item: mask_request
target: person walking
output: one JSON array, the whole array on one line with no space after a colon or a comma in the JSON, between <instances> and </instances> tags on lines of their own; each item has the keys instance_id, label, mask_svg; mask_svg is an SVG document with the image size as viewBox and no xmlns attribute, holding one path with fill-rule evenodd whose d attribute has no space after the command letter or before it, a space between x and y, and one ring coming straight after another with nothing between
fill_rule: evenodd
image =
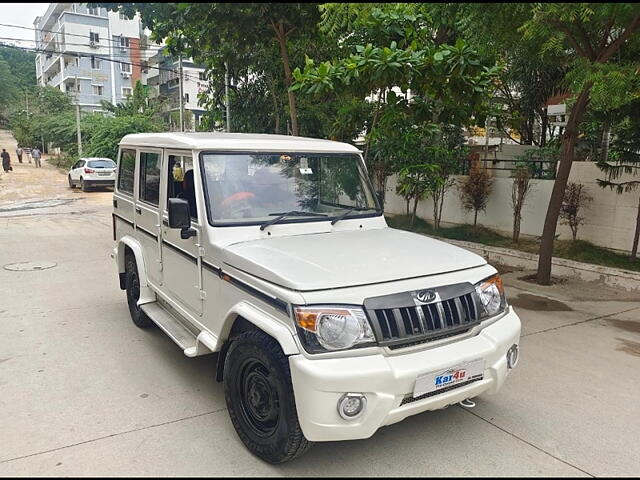
<instances>
[{"instance_id":1,"label":"person walking","mask_svg":"<svg viewBox=\"0 0 640 480\"><path fill-rule=\"evenodd\" d=\"M19 163L23 163L22 162L23 149L19 146L21 145L17 145L16 152Z\"/></svg>"},{"instance_id":2,"label":"person walking","mask_svg":"<svg viewBox=\"0 0 640 480\"><path fill-rule=\"evenodd\" d=\"M27 157L29 163L31 164L31 148L25 147L23 150L23 155L24 153Z\"/></svg>"},{"instance_id":3,"label":"person walking","mask_svg":"<svg viewBox=\"0 0 640 480\"><path fill-rule=\"evenodd\" d=\"M10 156L8 152L3 147L1 155L0 153L0 155L2 159L2 165L5 172L6 173L12 170L11 164L10 161Z\"/></svg>"},{"instance_id":4,"label":"person walking","mask_svg":"<svg viewBox=\"0 0 640 480\"><path fill-rule=\"evenodd\" d=\"M41 153L37 147L36 147L31 150L31 155L34 160L36 168L40 168L41 166Z\"/></svg>"}]
</instances>

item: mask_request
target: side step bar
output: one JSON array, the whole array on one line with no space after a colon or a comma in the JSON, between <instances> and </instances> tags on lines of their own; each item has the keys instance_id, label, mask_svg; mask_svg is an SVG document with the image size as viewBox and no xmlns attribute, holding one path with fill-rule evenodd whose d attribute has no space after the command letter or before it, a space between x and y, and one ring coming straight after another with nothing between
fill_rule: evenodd
<instances>
[{"instance_id":1,"label":"side step bar","mask_svg":"<svg viewBox=\"0 0 640 480\"><path fill-rule=\"evenodd\" d=\"M191 357L204 353L198 349L198 341L196 335L189 330L178 319L157 303L141 304L142 311L153 321L183 350L185 355Z\"/></svg>"}]
</instances>

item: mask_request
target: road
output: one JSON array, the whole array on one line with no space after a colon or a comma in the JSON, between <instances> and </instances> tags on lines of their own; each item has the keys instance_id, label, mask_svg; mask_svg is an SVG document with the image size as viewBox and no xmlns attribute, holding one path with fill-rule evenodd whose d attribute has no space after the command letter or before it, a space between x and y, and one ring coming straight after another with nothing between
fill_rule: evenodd
<instances>
[{"instance_id":1,"label":"road","mask_svg":"<svg viewBox=\"0 0 640 480\"><path fill-rule=\"evenodd\" d=\"M524 272L504 273L508 296L523 320L520 362L499 394L479 397L473 410L452 406L445 410L421 414L384 428L367 440L316 444L306 455L286 465L271 466L250 455L237 437L226 412L222 386L214 381L216 355L188 359L160 330L139 330L130 320L124 293L118 289L116 267L108 256L113 246L110 215L111 195L108 191L81 193L68 189L65 175L46 165L39 171L14 161L15 173L0 176L0 267L0 355L0 476L215 476L331 476L354 475L407 476L636 476L640 471L640 458L636 435L640 430L640 304L638 296L572 280L554 287L539 287L519 279ZM5 266L19 262L33 262L38 271L12 271ZM7 144L3 133L0 146Z\"/></svg>"}]
</instances>

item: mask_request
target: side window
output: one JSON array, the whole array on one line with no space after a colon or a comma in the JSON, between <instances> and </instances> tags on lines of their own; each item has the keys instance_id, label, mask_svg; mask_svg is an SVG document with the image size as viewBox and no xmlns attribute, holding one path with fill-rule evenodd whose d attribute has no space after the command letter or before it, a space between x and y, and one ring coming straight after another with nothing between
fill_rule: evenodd
<instances>
[{"instance_id":1,"label":"side window","mask_svg":"<svg viewBox=\"0 0 640 480\"><path fill-rule=\"evenodd\" d=\"M78 168L80 168L84 166L86 162L82 160L81 159L78 163L77 169Z\"/></svg>"},{"instance_id":2,"label":"side window","mask_svg":"<svg viewBox=\"0 0 640 480\"><path fill-rule=\"evenodd\" d=\"M119 165L118 188L119 191L133 195L136 151L132 149L122 149L121 151Z\"/></svg>"},{"instance_id":3,"label":"side window","mask_svg":"<svg viewBox=\"0 0 640 480\"><path fill-rule=\"evenodd\" d=\"M191 156L168 155L168 167L167 206L169 198L181 198L186 199L189 203L191 217L197 220L197 209L195 197L194 176L193 168L194 170L193 160Z\"/></svg>"},{"instance_id":4,"label":"side window","mask_svg":"<svg viewBox=\"0 0 640 480\"><path fill-rule=\"evenodd\" d=\"M140 152L140 180L139 199L154 206L158 206L159 202L160 178L160 155L155 153Z\"/></svg>"}]
</instances>

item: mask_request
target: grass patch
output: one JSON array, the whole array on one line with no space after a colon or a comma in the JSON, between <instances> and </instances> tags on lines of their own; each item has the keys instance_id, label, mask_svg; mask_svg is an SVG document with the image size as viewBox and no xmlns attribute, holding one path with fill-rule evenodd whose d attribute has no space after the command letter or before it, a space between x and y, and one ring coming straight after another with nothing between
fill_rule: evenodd
<instances>
[{"instance_id":1,"label":"grass patch","mask_svg":"<svg viewBox=\"0 0 640 480\"><path fill-rule=\"evenodd\" d=\"M531 253L537 254L539 249L539 242L535 240L522 239L517 243L512 242L512 239L482 226L475 228L471 225L459 225L448 227L442 227L436 231L431 224L420 218L416 218L414 226L410 228L410 216L402 215L386 217L387 223L394 228L426 234L441 238L473 242L486 245L513 249ZM587 263L636 271L640 271L640 258L632 262L629 256L590 243L582 240L556 240L554 244L554 257L567 259Z\"/></svg>"}]
</instances>

